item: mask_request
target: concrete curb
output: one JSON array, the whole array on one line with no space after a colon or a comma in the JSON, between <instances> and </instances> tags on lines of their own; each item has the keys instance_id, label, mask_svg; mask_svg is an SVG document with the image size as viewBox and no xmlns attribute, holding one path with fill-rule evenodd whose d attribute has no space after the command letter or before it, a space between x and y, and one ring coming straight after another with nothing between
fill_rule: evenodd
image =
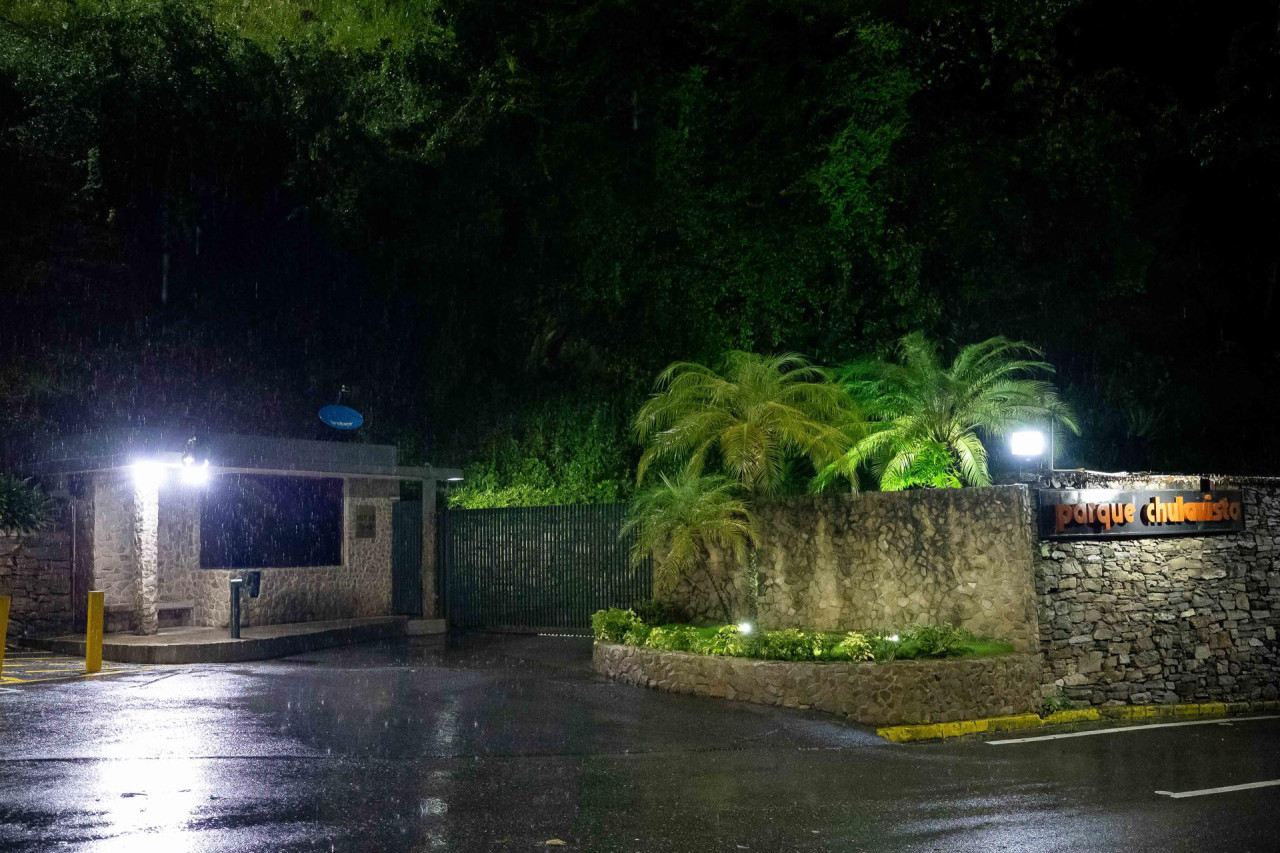
<instances>
[{"instance_id":1,"label":"concrete curb","mask_svg":"<svg viewBox=\"0 0 1280 853\"><path fill-rule=\"evenodd\" d=\"M1122 721L1161 720L1207 716L1237 716L1261 712L1280 712L1280 701L1261 701L1224 703L1220 702L1163 705L1117 706L1058 711L1044 717L1034 714L1017 715L941 723L882 727L877 729L877 735L895 743L935 740L982 733L1034 729L1049 726L1109 720Z\"/></svg>"},{"instance_id":2,"label":"concrete curb","mask_svg":"<svg viewBox=\"0 0 1280 853\"><path fill-rule=\"evenodd\" d=\"M266 637L248 637L210 642L159 644L112 643L109 636L104 643L102 655L105 660L125 663L148 664L232 663L276 658L334 647L387 639L406 637L405 617L388 617L364 624L328 626L311 631ZM83 657L85 650L85 641L81 639L59 638L23 640L24 645L67 655Z\"/></svg>"}]
</instances>

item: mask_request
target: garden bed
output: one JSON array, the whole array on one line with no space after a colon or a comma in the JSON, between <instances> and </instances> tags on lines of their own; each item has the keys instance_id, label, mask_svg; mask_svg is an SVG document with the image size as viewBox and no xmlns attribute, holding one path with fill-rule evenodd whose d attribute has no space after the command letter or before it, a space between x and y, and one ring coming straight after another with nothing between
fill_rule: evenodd
<instances>
[{"instance_id":1,"label":"garden bed","mask_svg":"<svg viewBox=\"0 0 1280 853\"><path fill-rule=\"evenodd\" d=\"M668 691L836 713L868 725L943 722L1030 712L1039 708L1040 661L1036 654L1021 654L887 662L829 662L764 660L664 650L597 641L592 661L596 672L633 684Z\"/></svg>"}]
</instances>

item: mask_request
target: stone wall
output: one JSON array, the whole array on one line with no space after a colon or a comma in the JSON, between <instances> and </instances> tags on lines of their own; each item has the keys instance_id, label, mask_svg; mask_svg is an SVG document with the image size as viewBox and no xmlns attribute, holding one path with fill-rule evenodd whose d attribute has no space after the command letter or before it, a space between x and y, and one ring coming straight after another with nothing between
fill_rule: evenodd
<instances>
[{"instance_id":1,"label":"stone wall","mask_svg":"<svg viewBox=\"0 0 1280 853\"><path fill-rule=\"evenodd\" d=\"M943 722L1028 712L1039 709L1040 658L1035 654L981 658L881 663L823 663L766 661L701 655L597 643L592 654L595 671L630 683L678 693L686 693L795 708L807 708L845 715L860 723L875 725Z\"/></svg>"},{"instance_id":2,"label":"stone wall","mask_svg":"<svg viewBox=\"0 0 1280 853\"><path fill-rule=\"evenodd\" d=\"M1007 639L1026 652L1035 649L1038 636L1031 558L1033 538L1027 522L1030 513L1028 491L1023 485L986 488L889 492L782 499L764 504L757 510L762 536L758 568L758 624L765 628L797 627L829 631L889 629L915 623L959 623L979 634ZM669 597L698 620L724 621L724 601L736 619L749 615L750 573L716 555L709 569L681 581Z\"/></svg>"},{"instance_id":3,"label":"stone wall","mask_svg":"<svg viewBox=\"0 0 1280 853\"><path fill-rule=\"evenodd\" d=\"M199 544L199 495L195 491L175 491L162 496L159 507L158 536L158 601L163 602L176 602L194 600L195 586L192 572L199 570L200 549Z\"/></svg>"},{"instance_id":4,"label":"stone wall","mask_svg":"<svg viewBox=\"0 0 1280 853\"><path fill-rule=\"evenodd\" d=\"M0 595L11 596L9 639L49 635L71 630L72 615L71 594L72 562L70 524L66 503L58 503L52 518L43 530L26 536L0 535Z\"/></svg>"},{"instance_id":5,"label":"stone wall","mask_svg":"<svg viewBox=\"0 0 1280 853\"><path fill-rule=\"evenodd\" d=\"M372 489L366 486L352 489L346 498L345 539L346 566L291 568L287 567L262 569L261 592L257 600L242 595L242 626L248 626L335 619L391 615L391 553L392 497L387 487ZM197 569L188 572L195 604L193 623L200 626L225 627L230 619L229 580L244 573L240 570ZM376 522L374 539L355 539L355 513L359 506L374 506ZM192 533L198 543L198 515Z\"/></svg>"},{"instance_id":6,"label":"stone wall","mask_svg":"<svg viewBox=\"0 0 1280 853\"><path fill-rule=\"evenodd\" d=\"M133 608L136 604L136 545L133 527L133 480L128 471L97 475L93 478L93 510L93 589L104 591L104 601L107 608Z\"/></svg>"},{"instance_id":7,"label":"stone wall","mask_svg":"<svg viewBox=\"0 0 1280 853\"><path fill-rule=\"evenodd\" d=\"M1276 636L1280 622L1280 481L1213 479L1214 487L1243 489L1246 527L1242 534L1091 541L1044 541L1036 552L1036 579L1045 679L1042 693L1090 704L1123 703L1139 704L1218 700L1276 699L1280 685L1280 660ZM1076 475L1068 481L1049 484L1056 488L1199 489L1200 477L1123 478Z\"/></svg>"}]
</instances>

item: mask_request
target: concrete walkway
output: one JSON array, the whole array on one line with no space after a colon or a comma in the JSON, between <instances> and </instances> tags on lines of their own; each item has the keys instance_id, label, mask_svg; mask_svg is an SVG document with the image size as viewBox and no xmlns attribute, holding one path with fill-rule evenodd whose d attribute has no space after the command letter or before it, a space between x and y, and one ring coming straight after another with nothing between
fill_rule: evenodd
<instances>
[{"instance_id":1,"label":"concrete walkway","mask_svg":"<svg viewBox=\"0 0 1280 853\"><path fill-rule=\"evenodd\" d=\"M231 639L226 628L184 627L162 629L155 635L105 634L103 645L103 660L131 663L155 664L225 663L267 659L303 653L336 646L403 637L406 633L407 617L394 616L284 624L243 628L239 639ZM54 638L23 641L26 645L58 653L83 657L85 648L84 636L63 636Z\"/></svg>"}]
</instances>

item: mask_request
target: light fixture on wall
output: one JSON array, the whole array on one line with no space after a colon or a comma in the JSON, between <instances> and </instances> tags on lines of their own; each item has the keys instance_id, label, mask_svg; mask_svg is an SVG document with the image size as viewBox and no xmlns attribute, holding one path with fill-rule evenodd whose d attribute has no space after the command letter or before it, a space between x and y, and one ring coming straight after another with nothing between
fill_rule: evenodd
<instances>
[{"instance_id":1,"label":"light fixture on wall","mask_svg":"<svg viewBox=\"0 0 1280 853\"><path fill-rule=\"evenodd\" d=\"M1013 456L1026 459L1039 457L1044 454L1046 446L1045 435L1040 430L1029 429L1013 431L1010 436L1010 450Z\"/></svg>"},{"instance_id":2,"label":"light fixture on wall","mask_svg":"<svg viewBox=\"0 0 1280 853\"><path fill-rule=\"evenodd\" d=\"M210 475L208 459L199 464L192 463L188 465L185 460L180 470L180 477L182 484L190 486L202 486L207 485Z\"/></svg>"},{"instance_id":3,"label":"light fixture on wall","mask_svg":"<svg viewBox=\"0 0 1280 853\"><path fill-rule=\"evenodd\" d=\"M133 463L132 468L135 485L140 489L151 490L157 490L167 483L168 477L168 467L162 462L154 460L141 460Z\"/></svg>"},{"instance_id":4,"label":"light fixture on wall","mask_svg":"<svg viewBox=\"0 0 1280 853\"><path fill-rule=\"evenodd\" d=\"M135 484L138 488L150 491L160 489L169 484L171 470L177 470L179 481L186 486L203 486L208 484L211 473L209 459L198 460L195 454L194 445L195 439L191 439L183 452L160 452L150 458L135 460L131 466Z\"/></svg>"}]
</instances>

